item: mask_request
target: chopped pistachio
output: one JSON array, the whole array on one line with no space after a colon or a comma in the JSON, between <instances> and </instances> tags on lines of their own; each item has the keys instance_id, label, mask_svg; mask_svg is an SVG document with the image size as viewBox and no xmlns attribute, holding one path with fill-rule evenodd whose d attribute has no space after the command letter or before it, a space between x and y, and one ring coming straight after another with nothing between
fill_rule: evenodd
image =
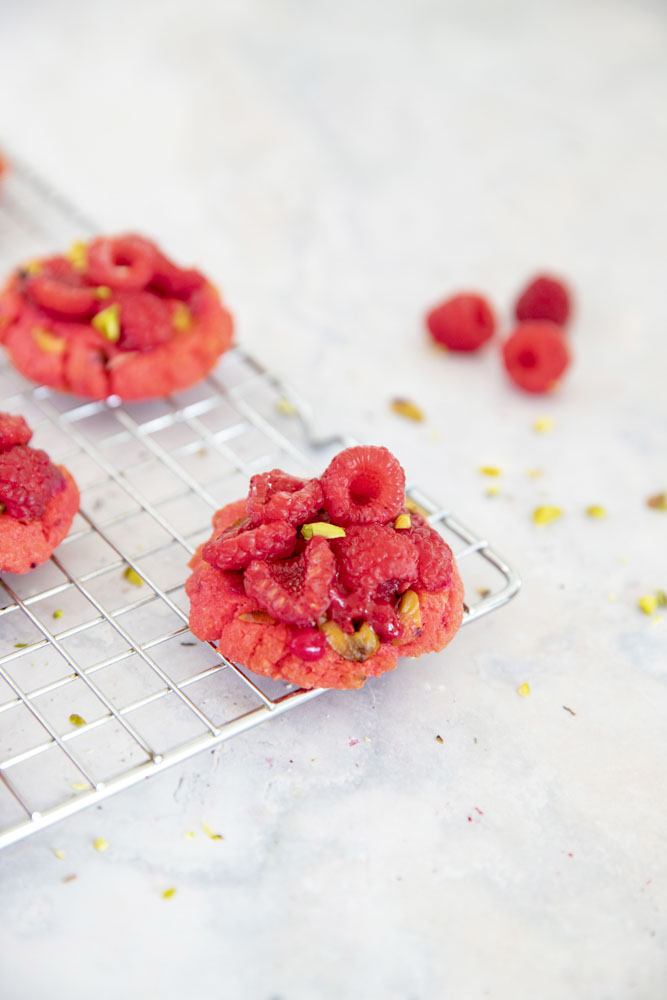
<instances>
[{"instance_id":1,"label":"chopped pistachio","mask_svg":"<svg viewBox=\"0 0 667 1000\"><path fill-rule=\"evenodd\" d=\"M548 416L544 416L536 419L533 423L533 428L535 432L540 433L551 431L555 425L554 419Z\"/></svg>"},{"instance_id":2,"label":"chopped pistachio","mask_svg":"<svg viewBox=\"0 0 667 1000\"><path fill-rule=\"evenodd\" d=\"M22 642L18 642L14 644L14 648L20 649L22 648L26 648L29 644L30 643Z\"/></svg>"},{"instance_id":3,"label":"chopped pistachio","mask_svg":"<svg viewBox=\"0 0 667 1000\"><path fill-rule=\"evenodd\" d=\"M220 841L224 839L222 835L218 833L213 832L209 826L205 823L202 823L202 828L209 838L213 840L220 840Z\"/></svg>"},{"instance_id":4,"label":"chopped pistachio","mask_svg":"<svg viewBox=\"0 0 667 1000\"><path fill-rule=\"evenodd\" d=\"M85 726L86 722L84 718L80 715L76 713L72 713L69 717L69 722L73 725L77 727Z\"/></svg>"},{"instance_id":5,"label":"chopped pistachio","mask_svg":"<svg viewBox=\"0 0 667 1000\"><path fill-rule=\"evenodd\" d=\"M488 486L484 494L489 497L494 497L499 495L501 491L499 487L494 485L494 486Z\"/></svg>"},{"instance_id":6,"label":"chopped pistachio","mask_svg":"<svg viewBox=\"0 0 667 1000\"><path fill-rule=\"evenodd\" d=\"M24 265L21 270L31 277L39 274L42 270L42 263L37 260L31 260Z\"/></svg>"},{"instance_id":7,"label":"chopped pistachio","mask_svg":"<svg viewBox=\"0 0 667 1000\"><path fill-rule=\"evenodd\" d=\"M123 576L128 582L134 586L139 587L143 586L144 582L142 578L132 567L128 566L124 571Z\"/></svg>"},{"instance_id":8,"label":"chopped pistachio","mask_svg":"<svg viewBox=\"0 0 667 1000\"><path fill-rule=\"evenodd\" d=\"M242 621L257 624L275 624L275 619L265 611L261 610L256 610L244 613L238 615L238 619Z\"/></svg>"},{"instance_id":9,"label":"chopped pistachio","mask_svg":"<svg viewBox=\"0 0 667 1000\"><path fill-rule=\"evenodd\" d=\"M555 506L546 505L536 508L533 514L533 522L540 525L547 524L561 517L562 515L562 509Z\"/></svg>"},{"instance_id":10,"label":"chopped pistachio","mask_svg":"<svg viewBox=\"0 0 667 1000\"><path fill-rule=\"evenodd\" d=\"M99 852L105 852L110 846L108 842L102 837L97 837L93 843L94 849Z\"/></svg>"},{"instance_id":11,"label":"chopped pistachio","mask_svg":"<svg viewBox=\"0 0 667 1000\"><path fill-rule=\"evenodd\" d=\"M304 539L308 540L315 536L319 536L327 538L332 538L345 537L346 532L344 528L325 522L311 522L302 526L301 533Z\"/></svg>"},{"instance_id":12,"label":"chopped pistachio","mask_svg":"<svg viewBox=\"0 0 667 1000\"><path fill-rule=\"evenodd\" d=\"M54 855L57 859L61 860L65 859L66 855L65 851L61 849L55 849L53 853L54 853Z\"/></svg>"},{"instance_id":13,"label":"chopped pistachio","mask_svg":"<svg viewBox=\"0 0 667 1000\"><path fill-rule=\"evenodd\" d=\"M397 530L402 530L407 529L411 527L411 520L410 515L406 514L400 514L397 518L394 524L394 528Z\"/></svg>"},{"instance_id":14,"label":"chopped pistachio","mask_svg":"<svg viewBox=\"0 0 667 1000\"><path fill-rule=\"evenodd\" d=\"M52 615L53 619L59 619L63 617L64 612L59 609L57 609L53 611Z\"/></svg>"},{"instance_id":15,"label":"chopped pistachio","mask_svg":"<svg viewBox=\"0 0 667 1000\"><path fill-rule=\"evenodd\" d=\"M172 314L172 328L178 332L186 332L191 328L193 320L192 315L185 303L179 302L176 305Z\"/></svg>"},{"instance_id":16,"label":"chopped pistachio","mask_svg":"<svg viewBox=\"0 0 667 1000\"><path fill-rule=\"evenodd\" d=\"M96 287L94 291L96 298L101 300L105 300L111 297L112 291L109 286L102 285Z\"/></svg>"},{"instance_id":17,"label":"chopped pistachio","mask_svg":"<svg viewBox=\"0 0 667 1000\"><path fill-rule=\"evenodd\" d=\"M184 835L186 839L194 839L195 835L194 831L188 831Z\"/></svg>"},{"instance_id":18,"label":"chopped pistachio","mask_svg":"<svg viewBox=\"0 0 667 1000\"><path fill-rule=\"evenodd\" d=\"M408 399L400 398L396 398L391 401L391 410L398 415L415 422L423 422L424 418L423 411L414 403Z\"/></svg>"},{"instance_id":19,"label":"chopped pistachio","mask_svg":"<svg viewBox=\"0 0 667 1000\"><path fill-rule=\"evenodd\" d=\"M521 697L527 697L530 695L531 691L529 684L525 682L518 687L517 692Z\"/></svg>"},{"instance_id":20,"label":"chopped pistachio","mask_svg":"<svg viewBox=\"0 0 667 1000\"><path fill-rule=\"evenodd\" d=\"M66 348L66 340L62 337L56 335L41 327L32 327L31 334L38 347L45 353L52 354L59 354L64 352Z\"/></svg>"},{"instance_id":21,"label":"chopped pistachio","mask_svg":"<svg viewBox=\"0 0 667 1000\"><path fill-rule=\"evenodd\" d=\"M638 605L642 612L647 615L652 615L655 611L658 605L658 598L654 595L646 595L638 598Z\"/></svg>"},{"instance_id":22,"label":"chopped pistachio","mask_svg":"<svg viewBox=\"0 0 667 1000\"><path fill-rule=\"evenodd\" d=\"M174 888L168 888L162 892L162 898L167 899L172 898L175 894L177 890Z\"/></svg>"},{"instance_id":23,"label":"chopped pistachio","mask_svg":"<svg viewBox=\"0 0 667 1000\"><path fill-rule=\"evenodd\" d=\"M86 782L73 782L72 785L73 790L77 791L88 790L91 786Z\"/></svg>"},{"instance_id":24,"label":"chopped pistachio","mask_svg":"<svg viewBox=\"0 0 667 1000\"><path fill-rule=\"evenodd\" d=\"M117 342L120 337L120 307L116 302L99 312L92 320L92 326L97 330L108 340L112 342Z\"/></svg>"},{"instance_id":25,"label":"chopped pistachio","mask_svg":"<svg viewBox=\"0 0 667 1000\"><path fill-rule=\"evenodd\" d=\"M282 397L275 401L275 409L280 413L287 416L295 416L298 412L297 407L286 397Z\"/></svg>"},{"instance_id":26,"label":"chopped pistachio","mask_svg":"<svg viewBox=\"0 0 667 1000\"><path fill-rule=\"evenodd\" d=\"M75 241L70 247L65 256L75 270L80 271L84 271L87 266L87 244L83 241Z\"/></svg>"},{"instance_id":27,"label":"chopped pistachio","mask_svg":"<svg viewBox=\"0 0 667 1000\"><path fill-rule=\"evenodd\" d=\"M663 607L667 607L667 592L661 589L656 591L657 602L659 606Z\"/></svg>"},{"instance_id":28,"label":"chopped pistachio","mask_svg":"<svg viewBox=\"0 0 667 1000\"><path fill-rule=\"evenodd\" d=\"M590 517L596 519L600 519L606 517L606 510L603 506L599 505L591 505L586 508L586 514Z\"/></svg>"},{"instance_id":29,"label":"chopped pistachio","mask_svg":"<svg viewBox=\"0 0 667 1000\"><path fill-rule=\"evenodd\" d=\"M648 498L646 502L650 508L662 511L667 511L667 493L662 492L653 495Z\"/></svg>"},{"instance_id":30,"label":"chopped pistachio","mask_svg":"<svg viewBox=\"0 0 667 1000\"><path fill-rule=\"evenodd\" d=\"M501 471L498 467L492 466L480 466L478 471L483 475L491 477L497 477L501 475Z\"/></svg>"},{"instance_id":31,"label":"chopped pistachio","mask_svg":"<svg viewBox=\"0 0 667 1000\"><path fill-rule=\"evenodd\" d=\"M363 662L375 653L379 647L380 642L373 628L366 621L355 633L349 634L345 633L338 625L331 621L326 621L319 626L324 633L326 640L333 650L349 661Z\"/></svg>"}]
</instances>

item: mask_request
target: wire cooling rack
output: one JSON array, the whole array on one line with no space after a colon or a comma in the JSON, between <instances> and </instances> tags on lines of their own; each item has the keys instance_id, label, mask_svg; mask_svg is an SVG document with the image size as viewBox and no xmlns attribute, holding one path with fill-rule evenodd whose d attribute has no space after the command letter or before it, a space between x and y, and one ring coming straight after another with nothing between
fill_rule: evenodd
<instances>
[{"instance_id":1,"label":"wire cooling rack","mask_svg":"<svg viewBox=\"0 0 667 1000\"><path fill-rule=\"evenodd\" d=\"M123 405L115 398L92 403L28 383L0 359L0 409L22 414L35 431L34 443L70 469L81 489L82 504L69 535L48 563L25 576L0 576L0 848L322 693L260 678L224 659L212 645L197 641L189 632L184 584L189 556L209 533L212 511L246 492L249 475L278 466L296 474L321 472L332 453L355 442L344 434L321 440L314 434L310 410L301 399L239 347L226 353L215 373L192 389L163 399ZM15 167L0 198L0 266L4 274L19 261L59 247L95 227L28 170ZM407 492L452 545L466 582L465 624L501 606L518 591L519 579L486 540L468 529L447 510L412 485Z\"/></svg>"}]
</instances>

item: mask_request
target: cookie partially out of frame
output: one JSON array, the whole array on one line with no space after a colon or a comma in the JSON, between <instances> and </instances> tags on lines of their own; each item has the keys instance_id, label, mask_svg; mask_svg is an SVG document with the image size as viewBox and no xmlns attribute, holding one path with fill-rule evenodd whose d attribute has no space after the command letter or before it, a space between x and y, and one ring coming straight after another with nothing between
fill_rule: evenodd
<instances>
[{"instance_id":1,"label":"cookie partially out of frame","mask_svg":"<svg viewBox=\"0 0 667 1000\"><path fill-rule=\"evenodd\" d=\"M28 447L32 434L22 418L0 413L0 572L23 574L45 562L65 537L79 508L79 491L71 475L64 467L54 465L43 451Z\"/></svg>"}]
</instances>

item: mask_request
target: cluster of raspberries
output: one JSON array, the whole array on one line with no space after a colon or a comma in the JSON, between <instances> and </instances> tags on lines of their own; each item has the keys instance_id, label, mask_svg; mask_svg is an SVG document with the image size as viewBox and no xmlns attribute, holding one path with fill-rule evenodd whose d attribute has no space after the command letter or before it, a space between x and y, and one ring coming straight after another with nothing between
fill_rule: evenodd
<instances>
[{"instance_id":1,"label":"cluster of raspberries","mask_svg":"<svg viewBox=\"0 0 667 1000\"><path fill-rule=\"evenodd\" d=\"M27 447L33 433L22 417L0 413L0 514L5 514L11 518L27 522L43 517L48 503L53 496L65 488L65 477L58 467L54 465L44 451Z\"/></svg>"},{"instance_id":2,"label":"cluster of raspberries","mask_svg":"<svg viewBox=\"0 0 667 1000\"><path fill-rule=\"evenodd\" d=\"M89 322L121 351L146 351L168 342L174 331L174 305L167 300L183 300L205 284L205 278L197 271L180 268L169 260L154 243L141 236L130 234L117 237L100 237L93 239L81 253L81 260L74 254L69 257L57 256L40 261L34 274L28 269L21 273L21 290L29 302L54 318L74 322Z\"/></svg>"},{"instance_id":3,"label":"cluster of raspberries","mask_svg":"<svg viewBox=\"0 0 667 1000\"><path fill-rule=\"evenodd\" d=\"M290 681L306 688L359 688L367 679L395 668L400 656L414 657L444 648L457 632L463 618L463 585L449 547L405 498L405 475L397 459L384 447L352 447L336 455L320 479L303 480L278 470L252 477L247 498L226 505L214 515L212 537L193 557L186 591L190 599L190 628L203 641L216 641L225 657L258 673Z\"/></svg>"},{"instance_id":4,"label":"cluster of raspberries","mask_svg":"<svg viewBox=\"0 0 667 1000\"><path fill-rule=\"evenodd\" d=\"M565 335L565 328L571 315L571 296L563 282L549 275L539 275L522 291L515 304L515 314L518 324L502 345L503 360L508 374L518 387L532 393L543 393L551 390L570 365L570 353ZM477 293L456 294L431 310L426 317L426 325L434 341L449 350L470 352L478 349L492 337L496 328L495 315L487 300Z\"/></svg>"},{"instance_id":5,"label":"cluster of raspberries","mask_svg":"<svg viewBox=\"0 0 667 1000\"><path fill-rule=\"evenodd\" d=\"M305 660L318 660L326 650L327 634L315 626L332 621L343 634L351 635L362 626L371 628L381 642L396 643L408 638L398 607L400 597L413 587L419 591L438 591L449 586L453 572L452 550L416 510L409 513L405 505L405 474L397 459L384 447L359 446L338 453L320 479L304 480L276 470L252 477L243 516L210 539L201 550L201 559L225 575L225 582L234 591L252 597L271 620L293 626L290 651Z\"/></svg>"}]
</instances>

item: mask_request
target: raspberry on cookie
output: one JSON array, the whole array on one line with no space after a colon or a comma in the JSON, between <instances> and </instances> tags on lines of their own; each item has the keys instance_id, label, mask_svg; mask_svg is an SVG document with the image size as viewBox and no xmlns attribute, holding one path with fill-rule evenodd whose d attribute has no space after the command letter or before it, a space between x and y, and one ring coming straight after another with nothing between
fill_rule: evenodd
<instances>
[{"instance_id":1,"label":"raspberry on cookie","mask_svg":"<svg viewBox=\"0 0 667 1000\"><path fill-rule=\"evenodd\" d=\"M246 500L229 504L216 513L212 538L198 549L190 564L193 571L185 587L191 601L190 628L201 640L216 641L221 652L229 659L258 673L305 687L360 688L367 678L395 668L399 656L415 656L444 648L459 628L463 614L463 588L450 547L419 513L409 512L405 505L405 473L397 460L385 447L354 447L338 453L320 479L302 480L277 470L253 477Z\"/></svg>"},{"instance_id":2,"label":"raspberry on cookie","mask_svg":"<svg viewBox=\"0 0 667 1000\"><path fill-rule=\"evenodd\" d=\"M0 572L25 573L46 561L67 534L79 506L79 494L76 484L67 470L52 463L44 451L28 447L32 433L23 419L0 412Z\"/></svg>"},{"instance_id":3,"label":"raspberry on cookie","mask_svg":"<svg viewBox=\"0 0 667 1000\"><path fill-rule=\"evenodd\" d=\"M67 254L34 261L12 274L0 294L0 338L16 368L28 378L61 390L98 400L114 394L129 401L161 396L192 386L209 372L232 340L232 319L214 286L197 270L181 268L168 259L152 241L133 233L115 237L97 237L86 244L76 243Z\"/></svg>"}]
</instances>

